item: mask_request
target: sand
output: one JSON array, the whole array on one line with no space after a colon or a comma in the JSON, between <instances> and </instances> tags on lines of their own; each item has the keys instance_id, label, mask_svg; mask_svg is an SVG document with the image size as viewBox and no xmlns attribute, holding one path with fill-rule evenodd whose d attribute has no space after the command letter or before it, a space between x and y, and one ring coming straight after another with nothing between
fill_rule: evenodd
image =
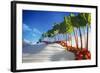
<instances>
[{"instance_id":1,"label":"sand","mask_svg":"<svg viewBox=\"0 0 100 73\"><path fill-rule=\"evenodd\" d=\"M27 63L42 62L55 61L59 61L74 60L75 59L75 55L74 54L70 52L65 50L62 46L56 43L50 44L42 44L44 43L40 44L33 45L31 44L32 45L25 43L24 44L23 48L22 61L23 63Z\"/></svg>"}]
</instances>

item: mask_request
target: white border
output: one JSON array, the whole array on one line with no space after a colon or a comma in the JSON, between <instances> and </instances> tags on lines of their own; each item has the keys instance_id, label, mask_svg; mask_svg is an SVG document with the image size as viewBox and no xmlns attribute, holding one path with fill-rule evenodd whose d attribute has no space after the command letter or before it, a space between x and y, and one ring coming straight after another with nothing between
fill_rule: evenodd
<instances>
[{"instance_id":1,"label":"white border","mask_svg":"<svg viewBox=\"0 0 100 73\"><path fill-rule=\"evenodd\" d=\"M17 24L17 42L16 40L17 46L16 50L17 54L17 57L16 55L17 59L16 63L17 65L17 70L24 69L31 69L46 68L59 67L63 67L78 66L93 65L95 65L96 52L95 43L96 43L95 40L96 36L95 38L96 21L95 17L96 13L95 15L96 11L95 13L96 10L94 9L88 8L74 7L76 8L72 7L66 7L68 6L64 7L58 6L53 6L39 5L35 5L21 4L17 4L17 13L16 11L17 15L17 19L16 24L17 22L16 26ZM35 63L22 63L22 11L23 9L28 10L40 10L51 11L55 11L70 12L86 12L91 13L91 20L92 18L91 23L91 30L92 28L91 33L92 33L91 36L91 40L92 38L91 43L91 49L92 47L91 52L91 58L92 56L91 60L87 60L75 61L67 61L55 62L51 62Z\"/></svg>"}]
</instances>

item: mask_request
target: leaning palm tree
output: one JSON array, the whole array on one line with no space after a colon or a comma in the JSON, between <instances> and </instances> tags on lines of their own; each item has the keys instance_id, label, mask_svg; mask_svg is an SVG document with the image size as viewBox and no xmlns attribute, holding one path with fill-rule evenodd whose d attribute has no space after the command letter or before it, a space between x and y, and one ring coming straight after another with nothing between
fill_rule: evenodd
<instances>
[{"instance_id":1,"label":"leaning palm tree","mask_svg":"<svg viewBox=\"0 0 100 73\"><path fill-rule=\"evenodd\" d=\"M89 29L91 22L91 14L89 13L83 13L82 15L85 21L86 21L87 31L87 38L86 47L88 50L88 41Z\"/></svg>"},{"instance_id":2,"label":"leaning palm tree","mask_svg":"<svg viewBox=\"0 0 100 73\"><path fill-rule=\"evenodd\" d=\"M48 33L44 32L46 33L43 33L41 37L42 38L42 42L48 35Z\"/></svg>"},{"instance_id":3,"label":"leaning palm tree","mask_svg":"<svg viewBox=\"0 0 100 73\"><path fill-rule=\"evenodd\" d=\"M65 21L61 22L59 26L60 26L59 29L59 34L61 34L64 41L64 37L66 33L66 27L64 23L64 22Z\"/></svg>"},{"instance_id":4,"label":"leaning palm tree","mask_svg":"<svg viewBox=\"0 0 100 73\"><path fill-rule=\"evenodd\" d=\"M82 41L83 43L82 38L82 33L81 28L85 26L86 26L86 22L81 13L78 14L78 15L71 18L73 23L73 26L77 28L79 31L80 40L81 42L80 41L81 45L81 50L83 47Z\"/></svg>"},{"instance_id":5,"label":"leaning palm tree","mask_svg":"<svg viewBox=\"0 0 100 73\"><path fill-rule=\"evenodd\" d=\"M60 25L56 23L53 25L52 31L53 29L53 33L55 37L55 41L57 41L56 36L59 40L59 37L57 37L57 33L58 35L60 30Z\"/></svg>"},{"instance_id":6,"label":"leaning palm tree","mask_svg":"<svg viewBox=\"0 0 100 73\"><path fill-rule=\"evenodd\" d=\"M69 31L75 34L74 35L74 36L76 44L76 48L78 49L78 38L77 31L78 27L76 27L77 22L76 24L76 17L75 19L76 16L75 15L71 13L69 17L68 22L67 22L71 27ZM75 31L75 29L76 29L76 30Z\"/></svg>"},{"instance_id":7,"label":"leaning palm tree","mask_svg":"<svg viewBox=\"0 0 100 73\"><path fill-rule=\"evenodd\" d=\"M49 40L49 42L52 35L51 30L49 30L45 33L47 33L47 36Z\"/></svg>"},{"instance_id":8,"label":"leaning palm tree","mask_svg":"<svg viewBox=\"0 0 100 73\"><path fill-rule=\"evenodd\" d=\"M45 37L45 33L43 33L40 38L41 40L42 42L46 36Z\"/></svg>"},{"instance_id":9,"label":"leaning palm tree","mask_svg":"<svg viewBox=\"0 0 100 73\"><path fill-rule=\"evenodd\" d=\"M67 34L67 37L70 37L71 45L72 46L72 38L71 35L73 31L73 26L71 25L71 19L70 19L70 16L66 16L64 17L64 24L65 26L64 27L65 27L65 33ZM67 39L69 39L67 38Z\"/></svg>"}]
</instances>

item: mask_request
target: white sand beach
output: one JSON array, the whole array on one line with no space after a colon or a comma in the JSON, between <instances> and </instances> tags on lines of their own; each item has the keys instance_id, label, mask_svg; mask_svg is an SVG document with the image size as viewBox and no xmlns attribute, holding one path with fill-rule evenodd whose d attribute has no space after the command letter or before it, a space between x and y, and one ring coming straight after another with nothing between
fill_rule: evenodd
<instances>
[{"instance_id":1,"label":"white sand beach","mask_svg":"<svg viewBox=\"0 0 100 73\"><path fill-rule=\"evenodd\" d=\"M59 61L70 60L74 60L75 58L74 54L70 52L65 50L62 46L56 43L51 44L47 44L49 45L43 43L39 44L33 44L35 45L28 43L30 42L25 42L24 40L23 44L23 48L22 61L24 63L38 62L53 61ZM91 43L91 37L89 32L89 37L88 41L89 40L88 42L89 46L88 45L89 48L87 49L91 51L91 45L90 47ZM72 45L75 46L75 41L73 37L73 39L72 43L73 41ZM85 43L84 45L85 42L84 40L85 40L83 37L83 47L85 47ZM80 46L80 40L78 44L79 44L79 48Z\"/></svg>"},{"instance_id":2,"label":"white sand beach","mask_svg":"<svg viewBox=\"0 0 100 73\"><path fill-rule=\"evenodd\" d=\"M32 45L25 43L24 44L23 49L22 62L25 63L30 63L34 62L32 63L37 62L43 62L47 61L45 62L50 61L59 61L70 60L74 60L75 58L74 54L65 50L61 45L55 43L51 44L45 44L41 43L43 44Z\"/></svg>"}]
</instances>

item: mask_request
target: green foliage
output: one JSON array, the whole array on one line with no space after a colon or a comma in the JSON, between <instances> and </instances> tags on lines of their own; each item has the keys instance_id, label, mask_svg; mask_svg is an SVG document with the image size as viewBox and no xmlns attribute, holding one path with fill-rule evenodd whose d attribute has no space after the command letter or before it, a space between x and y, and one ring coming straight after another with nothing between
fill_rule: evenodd
<instances>
[{"instance_id":1,"label":"green foliage","mask_svg":"<svg viewBox=\"0 0 100 73\"><path fill-rule=\"evenodd\" d=\"M81 13L82 16L88 25L90 26L91 22L91 13Z\"/></svg>"},{"instance_id":2,"label":"green foliage","mask_svg":"<svg viewBox=\"0 0 100 73\"><path fill-rule=\"evenodd\" d=\"M54 24L53 28L42 34L42 37L53 37L58 34L70 34L74 32L74 28L78 28L85 27L87 23L90 27L91 21L91 14L89 13L80 13L77 15L76 15L72 13L68 16L65 16L63 21L62 22L58 24Z\"/></svg>"},{"instance_id":3,"label":"green foliage","mask_svg":"<svg viewBox=\"0 0 100 73\"><path fill-rule=\"evenodd\" d=\"M66 16L64 17L64 21L58 24L54 24L53 28L52 29L47 31L47 32L42 35L44 37L49 36L47 37L53 36L57 34L61 34L72 33L73 32L73 28L78 28L86 26L87 22L89 25L91 22L91 14L87 13L80 13L76 16L72 13L71 12L70 16Z\"/></svg>"},{"instance_id":4,"label":"green foliage","mask_svg":"<svg viewBox=\"0 0 100 73\"><path fill-rule=\"evenodd\" d=\"M68 33L72 33L73 32L73 28L71 20L71 17L69 16L66 17L65 15L64 19L64 23L66 27L66 32Z\"/></svg>"},{"instance_id":5,"label":"green foliage","mask_svg":"<svg viewBox=\"0 0 100 73\"><path fill-rule=\"evenodd\" d=\"M54 24L53 29L52 28L54 35L55 33L55 35L59 33L59 31L60 25L58 24Z\"/></svg>"},{"instance_id":6,"label":"green foliage","mask_svg":"<svg viewBox=\"0 0 100 73\"><path fill-rule=\"evenodd\" d=\"M53 37L54 35L54 30L50 29L52 30L48 30L47 32L48 36L47 34L48 37Z\"/></svg>"},{"instance_id":7,"label":"green foliage","mask_svg":"<svg viewBox=\"0 0 100 73\"><path fill-rule=\"evenodd\" d=\"M61 24L60 22L59 32L60 34L64 34L66 31L66 27L63 21Z\"/></svg>"}]
</instances>

